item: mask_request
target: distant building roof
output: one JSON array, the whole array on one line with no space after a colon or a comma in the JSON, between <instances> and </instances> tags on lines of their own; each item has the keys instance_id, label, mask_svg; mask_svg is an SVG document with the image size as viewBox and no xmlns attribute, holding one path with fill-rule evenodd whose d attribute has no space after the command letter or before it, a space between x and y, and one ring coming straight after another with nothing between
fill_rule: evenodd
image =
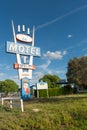
<instances>
[{"instance_id":1,"label":"distant building roof","mask_svg":"<svg viewBox=\"0 0 87 130\"><path fill-rule=\"evenodd\" d=\"M63 79L58 82L56 83L59 84L72 84L72 82L69 82L64 79Z\"/></svg>"}]
</instances>

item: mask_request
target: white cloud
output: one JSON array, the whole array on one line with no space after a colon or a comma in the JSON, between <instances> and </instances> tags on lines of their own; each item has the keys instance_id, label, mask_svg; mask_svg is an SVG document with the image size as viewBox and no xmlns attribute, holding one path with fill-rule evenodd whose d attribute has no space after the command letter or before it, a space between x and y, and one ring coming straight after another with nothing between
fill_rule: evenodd
<instances>
[{"instance_id":1,"label":"white cloud","mask_svg":"<svg viewBox=\"0 0 87 130\"><path fill-rule=\"evenodd\" d=\"M18 79L18 76L12 76L8 78L16 80Z\"/></svg>"},{"instance_id":2,"label":"white cloud","mask_svg":"<svg viewBox=\"0 0 87 130\"><path fill-rule=\"evenodd\" d=\"M36 72L35 71L34 76L39 78L43 77L44 73L43 75L43 72L42 72L38 71L40 72Z\"/></svg>"},{"instance_id":3,"label":"white cloud","mask_svg":"<svg viewBox=\"0 0 87 130\"><path fill-rule=\"evenodd\" d=\"M63 51L62 54L63 56L67 54L67 51Z\"/></svg>"},{"instance_id":4,"label":"white cloud","mask_svg":"<svg viewBox=\"0 0 87 130\"><path fill-rule=\"evenodd\" d=\"M12 66L8 65L6 65L5 69L9 70L13 67Z\"/></svg>"},{"instance_id":5,"label":"white cloud","mask_svg":"<svg viewBox=\"0 0 87 130\"><path fill-rule=\"evenodd\" d=\"M53 52L47 51L44 55L43 53L43 57L48 59L51 60L59 60L63 58L63 56L67 54L67 52L65 51L61 52L63 51L57 51Z\"/></svg>"},{"instance_id":6,"label":"white cloud","mask_svg":"<svg viewBox=\"0 0 87 130\"><path fill-rule=\"evenodd\" d=\"M10 65L6 64L0 64L0 69L3 70L3 69L7 71L8 70L12 69L14 68Z\"/></svg>"},{"instance_id":7,"label":"white cloud","mask_svg":"<svg viewBox=\"0 0 87 130\"><path fill-rule=\"evenodd\" d=\"M7 75L6 73L0 73L0 80L2 81L6 79Z\"/></svg>"},{"instance_id":8,"label":"white cloud","mask_svg":"<svg viewBox=\"0 0 87 130\"><path fill-rule=\"evenodd\" d=\"M5 76L7 74L3 73L0 73L0 76Z\"/></svg>"},{"instance_id":9,"label":"white cloud","mask_svg":"<svg viewBox=\"0 0 87 130\"><path fill-rule=\"evenodd\" d=\"M39 79L43 77L44 75L43 71L36 71L38 72L34 72L33 74L33 78L34 79L30 80L30 85L33 85L37 83Z\"/></svg>"},{"instance_id":10,"label":"white cloud","mask_svg":"<svg viewBox=\"0 0 87 130\"><path fill-rule=\"evenodd\" d=\"M67 72L64 70L59 70L55 72L58 74L65 74Z\"/></svg>"},{"instance_id":11,"label":"white cloud","mask_svg":"<svg viewBox=\"0 0 87 130\"><path fill-rule=\"evenodd\" d=\"M8 77L8 79L10 79L16 82L19 86L20 88L20 80L19 80L17 75L15 76L16 75Z\"/></svg>"},{"instance_id":12,"label":"white cloud","mask_svg":"<svg viewBox=\"0 0 87 130\"><path fill-rule=\"evenodd\" d=\"M82 51L87 51L87 48L83 48L85 49L82 49Z\"/></svg>"},{"instance_id":13,"label":"white cloud","mask_svg":"<svg viewBox=\"0 0 87 130\"><path fill-rule=\"evenodd\" d=\"M43 64L38 66L38 68L40 68L44 70L48 69L47 68L51 63L51 61L49 59L47 62Z\"/></svg>"},{"instance_id":14,"label":"white cloud","mask_svg":"<svg viewBox=\"0 0 87 130\"><path fill-rule=\"evenodd\" d=\"M70 34L69 33L67 37L69 38L72 38L72 35Z\"/></svg>"}]
</instances>

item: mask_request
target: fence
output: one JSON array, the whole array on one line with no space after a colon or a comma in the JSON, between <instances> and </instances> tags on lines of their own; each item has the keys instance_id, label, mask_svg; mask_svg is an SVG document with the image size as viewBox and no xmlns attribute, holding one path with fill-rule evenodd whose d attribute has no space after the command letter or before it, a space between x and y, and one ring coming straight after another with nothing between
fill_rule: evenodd
<instances>
[{"instance_id":1,"label":"fence","mask_svg":"<svg viewBox=\"0 0 87 130\"><path fill-rule=\"evenodd\" d=\"M7 100L9 100L10 104L10 108L12 109L14 104L15 106L16 104L17 103L13 104L14 99L15 101L19 101L21 103L19 104L21 108L22 113L23 111L24 113L23 100L19 97L3 97L2 100L2 105L4 105L4 101Z\"/></svg>"}]
</instances>

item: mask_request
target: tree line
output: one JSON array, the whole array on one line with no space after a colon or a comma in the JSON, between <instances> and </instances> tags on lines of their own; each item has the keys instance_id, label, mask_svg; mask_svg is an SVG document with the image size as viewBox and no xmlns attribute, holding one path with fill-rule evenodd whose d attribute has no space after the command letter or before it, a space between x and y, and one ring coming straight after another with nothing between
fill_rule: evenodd
<instances>
[{"instance_id":1,"label":"tree line","mask_svg":"<svg viewBox=\"0 0 87 130\"><path fill-rule=\"evenodd\" d=\"M87 89L87 56L85 56L78 58L76 57L72 59L70 59L67 66L67 70L66 77L68 82L73 83L80 88L84 88ZM17 92L19 88L19 87L15 81L8 79L4 81L0 81L0 92L4 92L6 93L13 92ZM61 80L59 76L55 75L45 74L47 75L44 75L41 79L40 77L39 81L43 80L43 81L48 83L48 87L51 88L60 87L60 85L56 84Z\"/></svg>"},{"instance_id":2,"label":"tree line","mask_svg":"<svg viewBox=\"0 0 87 130\"><path fill-rule=\"evenodd\" d=\"M3 92L7 94L10 92L17 92L19 87L18 86L16 82L12 80L8 79L7 79L3 81L0 81L0 92Z\"/></svg>"},{"instance_id":3,"label":"tree line","mask_svg":"<svg viewBox=\"0 0 87 130\"><path fill-rule=\"evenodd\" d=\"M78 58L76 57L72 59L70 59L68 63L67 68L66 78L69 83L75 83L73 84L79 88L79 89L82 88L87 89L87 56L85 56ZM50 75L48 74L44 76L39 80L42 80L46 82L47 82L49 87L58 87L58 85L56 84L60 79L61 78L55 75Z\"/></svg>"},{"instance_id":4,"label":"tree line","mask_svg":"<svg viewBox=\"0 0 87 130\"><path fill-rule=\"evenodd\" d=\"M75 83L75 86L76 84L79 88L83 88L86 89L87 87L87 56L82 56L84 57L76 58L76 57L72 59L69 60L67 70L66 76L68 81L71 82Z\"/></svg>"}]
</instances>

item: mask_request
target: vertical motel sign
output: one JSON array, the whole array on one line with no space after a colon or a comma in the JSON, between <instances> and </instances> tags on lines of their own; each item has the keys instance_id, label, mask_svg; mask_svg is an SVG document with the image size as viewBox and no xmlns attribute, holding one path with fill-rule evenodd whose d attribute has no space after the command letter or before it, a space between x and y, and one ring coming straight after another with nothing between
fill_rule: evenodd
<instances>
[{"instance_id":1,"label":"vertical motel sign","mask_svg":"<svg viewBox=\"0 0 87 130\"><path fill-rule=\"evenodd\" d=\"M6 50L9 54L10 53L16 54L16 62L13 66L15 67L13 68L18 70L18 76L21 82L21 93L22 99L30 99L30 79L32 79L32 70L35 70L36 68L36 67L33 63L33 57L36 56L40 56L40 48L38 47L34 47L34 38L35 28L33 27L32 37L31 35L30 37L30 31L28 27L26 31L25 26L26 25L22 25L22 26L21 28L19 24L18 27L18 32L16 35L14 25L12 20L12 25L13 37L14 41L13 42L9 41L6 42ZM22 30L22 33L19 32ZM25 31L27 32L25 35Z\"/></svg>"}]
</instances>

